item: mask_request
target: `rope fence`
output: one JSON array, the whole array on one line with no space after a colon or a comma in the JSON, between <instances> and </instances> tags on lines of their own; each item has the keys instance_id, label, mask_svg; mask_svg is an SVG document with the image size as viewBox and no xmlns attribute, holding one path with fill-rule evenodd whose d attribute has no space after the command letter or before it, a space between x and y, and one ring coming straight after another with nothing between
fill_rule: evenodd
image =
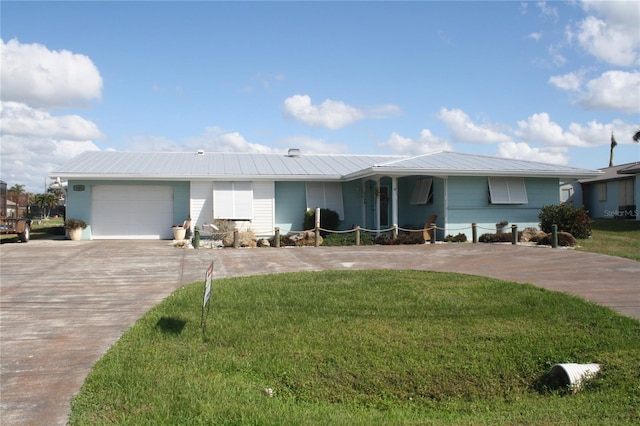
<instances>
[{"instance_id":1,"label":"rope fence","mask_svg":"<svg viewBox=\"0 0 640 426\"><path fill-rule=\"evenodd\" d=\"M394 226L382 229L371 229L358 226L354 228L346 230L336 230L328 229L317 226L314 228L300 231L290 230L287 232L287 236L301 234L311 232L315 233L315 247L320 246L320 233L329 234L348 234L355 233L356 237L356 245L361 245L361 233L380 235L391 233L395 239L400 235L400 232L407 234L416 233L424 233L426 243L427 239L431 244L435 244L438 231L462 231L471 230L473 243L478 243L478 230L491 231L496 234L504 233L507 234L510 232L498 232L496 228L481 227L474 223L469 226L456 228L447 228L439 227L432 223L421 229L413 229ZM213 231L209 233L211 236L215 235L222 239L233 234L233 248L239 248L239 230L236 228L230 231ZM512 244L517 246L518 238L518 229L517 225L511 225L510 230ZM276 247L280 247L281 243L281 237L280 228L276 226L273 238ZM552 247L557 248L557 226L552 224ZM194 235L194 240L200 241L200 229L195 226Z\"/></svg>"}]
</instances>

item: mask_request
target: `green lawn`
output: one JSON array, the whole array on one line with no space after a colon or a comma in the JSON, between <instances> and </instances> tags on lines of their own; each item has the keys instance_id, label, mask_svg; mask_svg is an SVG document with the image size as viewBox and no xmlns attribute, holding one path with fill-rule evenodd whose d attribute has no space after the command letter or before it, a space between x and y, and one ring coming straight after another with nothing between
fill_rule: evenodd
<instances>
[{"instance_id":1,"label":"green lawn","mask_svg":"<svg viewBox=\"0 0 640 426\"><path fill-rule=\"evenodd\" d=\"M605 220L601 219L592 221L592 238L578 240L579 250L627 258L640 261L640 221L634 220L621 220L613 219Z\"/></svg>"},{"instance_id":2,"label":"green lawn","mask_svg":"<svg viewBox=\"0 0 640 426\"><path fill-rule=\"evenodd\" d=\"M204 334L201 325L203 282L184 286L146 314L97 363L73 402L70 423L74 425L117 424L155 425L220 424L254 425L493 424L639 424L640 412L640 322L571 296L552 292L531 286L460 274L413 271L325 271L215 280ZM575 395L553 385L546 373L557 362L600 363L602 372ZM273 388L273 397L263 396L264 388Z\"/></svg>"}]
</instances>

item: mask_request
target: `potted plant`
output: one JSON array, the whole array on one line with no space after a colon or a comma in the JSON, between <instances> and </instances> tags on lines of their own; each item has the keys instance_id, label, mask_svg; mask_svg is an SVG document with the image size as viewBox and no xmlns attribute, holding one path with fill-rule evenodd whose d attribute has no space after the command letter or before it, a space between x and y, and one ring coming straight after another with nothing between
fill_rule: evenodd
<instances>
[{"instance_id":1,"label":"potted plant","mask_svg":"<svg viewBox=\"0 0 640 426\"><path fill-rule=\"evenodd\" d=\"M504 220L500 221L501 222L496 223L496 233L499 234L506 232L507 227L508 225L508 221Z\"/></svg>"},{"instance_id":2,"label":"potted plant","mask_svg":"<svg viewBox=\"0 0 640 426\"><path fill-rule=\"evenodd\" d=\"M186 235L186 230L184 226L180 225L173 225L172 228L174 240L184 240Z\"/></svg>"},{"instance_id":3,"label":"potted plant","mask_svg":"<svg viewBox=\"0 0 640 426\"><path fill-rule=\"evenodd\" d=\"M85 221L78 219L71 218L66 220L65 219L64 228L69 232L69 238L74 241L80 240L82 235L82 231L87 227L87 223Z\"/></svg>"}]
</instances>

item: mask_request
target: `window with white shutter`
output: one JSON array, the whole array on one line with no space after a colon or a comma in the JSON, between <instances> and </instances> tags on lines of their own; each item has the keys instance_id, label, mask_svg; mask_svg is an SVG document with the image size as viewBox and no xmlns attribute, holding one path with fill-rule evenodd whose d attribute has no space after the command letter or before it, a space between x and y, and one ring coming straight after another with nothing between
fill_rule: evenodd
<instances>
[{"instance_id":1,"label":"window with white shutter","mask_svg":"<svg viewBox=\"0 0 640 426\"><path fill-rule=\"evenodd\" d=\"M490 200L491 204L524 204L528 203L528 200L525 183L523 178L509 177L488 177L489 186Z\"/></svg>"},{"instance_id":2,"label":"window with white shutter","mask_svg":"<svg viewBox=\"0 0 640 426\"><path fill-rule=\"evenodd\" d=\"M344 217L344 210L342 194L342 185L338 182L306 182L306 199L307 209L314 209L318 208L329 209L337 212L341 221Z\"/></svg>"},{"instance_id":3,"label":"window with white shutter","mask_svg":"<svg viewBox=\"0 0 640 426\"><path fill-rule=\"evenodd\" d=\"M426 179L419 179L416 183L412 194L411 205L417 205L426 204L431 201L432 196L431 194L432 182L432 178Z\"/></svg>"},{"instance_id":4,"label":"window with white shutter","mask_svg":"<svg viewBox=\"0 0 640 426\"><path fill-rule=\"evenodd\" d=\"M253 219L253 191L251 182L214 182L214 219L249 220Z\"/></svg>"}]
</instances>

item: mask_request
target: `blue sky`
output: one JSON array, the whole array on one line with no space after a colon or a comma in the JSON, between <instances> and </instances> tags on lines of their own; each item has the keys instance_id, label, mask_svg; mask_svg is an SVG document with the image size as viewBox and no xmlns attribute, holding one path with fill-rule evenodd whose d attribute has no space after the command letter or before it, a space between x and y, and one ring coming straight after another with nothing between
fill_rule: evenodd
<instances>
[{"instance_id":1,"label":"blue sky","mask_svg":"<svg viewBox=\"0 0 640 426\"><path fill-rule=\"evenodd\" d=\"M640 146L630 139L640 122L640 1L580 2L455 1L389 2L89 2L1 2L1 178L10 185L23 184L29 192L43 192L48 172L85 150L152 151L239 151L284 152L292 146L308 153L420 154L442 150L524 159L594 169L608 165L611 132L616 136L614 164L640 161Z\"/></svg>"}]
</instances>

